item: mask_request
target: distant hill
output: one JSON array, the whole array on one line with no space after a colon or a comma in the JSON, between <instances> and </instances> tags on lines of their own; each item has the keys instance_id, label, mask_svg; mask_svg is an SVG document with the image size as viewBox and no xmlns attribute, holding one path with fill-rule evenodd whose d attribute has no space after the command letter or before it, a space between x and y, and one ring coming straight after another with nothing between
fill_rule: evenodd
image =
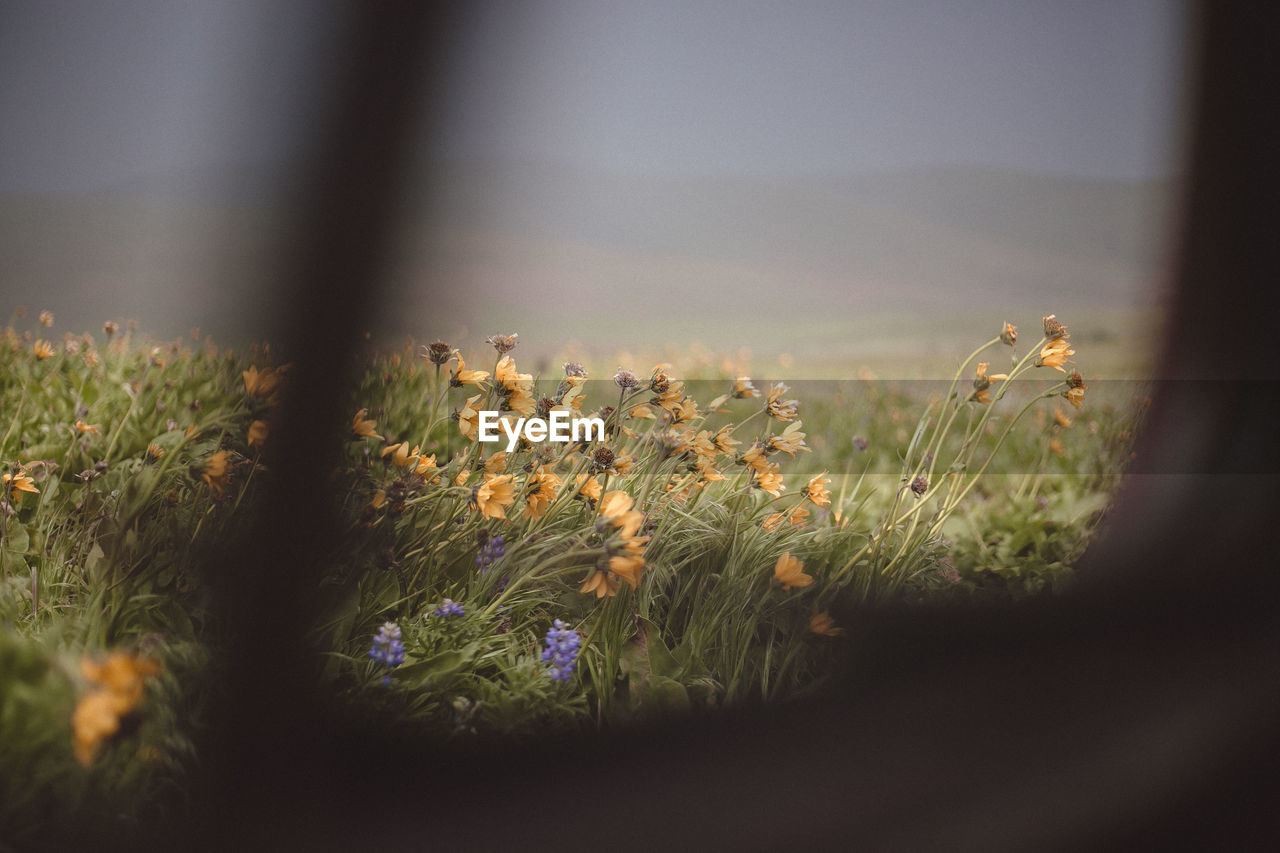
<instances>
[{"instance_id":1,"label":"distant hill","mask_svg":"<svg viewBox=\"0 0 1280 853\"><path fill-rule=\"evenodd\" d=\"M417 193L403 228L380 329L397 334L477 333L512 328L605 343L624 337L696 338L723 346L749 334L759 349L796 347L758 339L785 318L789 337L806 317L825 335L839 335L842 318L1034 311L1050 306L1062 313L1154 305L1173 182L1090 181L956 166L872 175L728 176L632 176L546 163L436 163L412 184L433 186L431 194ZM178 333L195 324L215 332L256 334L272 275L268 263L281 243L280 186L275 177L246 170L162 177L79 197L0 195L0 277L7 302L50 307L78 326L96 327L108 316L137 315L147 327Z\"/></svg>"}]
</instances>

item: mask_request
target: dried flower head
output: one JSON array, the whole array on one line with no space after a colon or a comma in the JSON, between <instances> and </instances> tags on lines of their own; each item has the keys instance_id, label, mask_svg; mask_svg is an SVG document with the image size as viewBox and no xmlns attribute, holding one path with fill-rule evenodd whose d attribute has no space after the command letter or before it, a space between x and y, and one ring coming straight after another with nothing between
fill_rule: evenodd
<instances>
[{"instance_id":1,"label":"dried flower head","mask_svg":"<svg viewBox=\"0 0 1280 853\"><path fill-rule=\"evenodd\" d=\"M429 362L438 366L446 364L452 356L453 352L450 346L443 341L437 340L423 348L423 356Z\"/></svg>"},{"instance_id":2,"label":"dried flower head","mask_svg":"<svg viewBox=\"0 0 1280 853\"><path fill-rule=\"evenodd\" d=\"M929 481L924 475L919 475L910 483L910 490L918 496L923 496L929 487Z\"/></svg>"},{"instance_id":3,"label":"dried flower head","mask_svg":"<svg viewBox=\"0 0 1280 853\"><path fill-rule=\"evenodd\" d=\"M591 455L590 469L593 474L604 472L616 473L614 467L616 456L613 450L606 446L600 446L595 449Z\"/></svg>"},{"instance_id":4,"label":"dried flower head","mask_svg":"<svg viewBox=\"0 0 1280 853\"><path fill-rule=\"evenodd\" d=\"M588 375L585 369L580 363L572 362L567 362L563 364L563 369L566 377L579 377L584 378Z\"/></svg>"},{"instance_id":5,"label":"dried flower head","mask_svg":"<svg viewBox=\"0 0 1280 853\"><path fill-rule=\"evenodd\" d=\"M48 328L52 327L54 320L54 316L52 312L48 310L43 310L39 313L38 318L39 324L43 327Z\"/></svg>"},{"instance_id":6,"label":"dried flower head","mask_svg":"<svg viewBox=\"0 0 1280 853\"><path fill-rule=\"evenodd\" d=\"M515 348L517 341L518 333L513 333L509 335L493 335L486 339L486 342L490 344L501 355L508 353Z\"/></svg>"},{"instance_id":7,"label":"dried flower head","mask_svg":"<svg viewBox=\"0 0 1280 853\"><path fill-rule=\"evenodd\" d=\"M110 339L118 330L118 325L114 322L109 320L104 322L103 327L105 333Z\"/></svg>"},{"instance_id":8,"label":"dried flower head","mask_svg":"<svg viewBox=\"0 0 1280 853\"><path fill-rule=\"evenodd\" d=\"M1051 341L1060 338L1068 336L1066 326L1055 319L1056 315L1052 314L1043 318L1044 337Z\"/></svg>"},{"instance_id":9,"label":"dried flower head","mask_svg":"<svg viewBox=\"0 0 1280 853\"><path fill-rule=\"evenodd\" d=\"M1005 344L1012 347L1016 343L1017 337L1017 331L1016 327L1006 321L1003 325L1003 329L1000 335L1000 340Z\"/></svg>"},{"instance_id":10,"label":"dried flower head","mask_svg":"<svg viewBox=\"0 0 1280 853\"><path fill-rule=\"evenodd\" d=\"M1073 370L1067 382L1068 388L1063 394L1066 400L1077 410L1082 408L1087 388L1084 384L1081 374L1077 371Z\"/></svg>"},{"instance_id":11,"label":"dried flower head","mask_svg":"<svg viewBox=\"0 0 1280 853\"><path fill-rule=\"evenodd\" d=\"M613 380L619 387L625 390L633 389L640 386L641 383L637 376L631 371L620 367L614 375Z\"/></svg>"}]
</instances>

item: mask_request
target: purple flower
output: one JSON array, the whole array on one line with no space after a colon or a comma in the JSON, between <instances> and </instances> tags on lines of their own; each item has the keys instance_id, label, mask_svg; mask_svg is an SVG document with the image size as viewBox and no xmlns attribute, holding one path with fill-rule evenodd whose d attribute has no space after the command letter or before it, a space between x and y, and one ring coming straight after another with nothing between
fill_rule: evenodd
<instances>
[{"instance_id":1,"label":"purple flower","mask_svg":"<svg viewBox=\"0 0 1280 853\"><path fill-rule=\"evenodd\" d=\"M405 658L405 648L401 639L401 630L395 622L385 622L374 637L368 656L391 670L404 662ZM382 683L386 685L390 683L390 672L383 675Z\"/></svg>"},{"instance_id":2,"label":"purple flower","mask_svg":"<svg viewBox=\"0 0 1280 853\"><path fill-rule=\"evenodd\" d=\"M564 621L556 618L545 636L546 647L541 655L541 660L549 665L547 672L552 680L568 682L570 680L575 669L581 643L581 638L577 632L568 628Z\"/></svg>"},{"instance_id":3,"label":"purple flower","mask_svg":"<svg viewBox=\"0 0 1280 853\"><path fill-rule=\"evenodd\" d=\"M483 539L476 560L479 570L483 573L498 559L505 555L505 548L503 536L494 536Z\"/></svg>"},{"instance_id":4,"label":"purple flower","mask_svg":"<svg viewBox=\"0 0 1280 853\"><path fill-rule=\"evenodd\" d=\"M462 605L451 600L445 597L440 607L433 611L432 615L440 617L465 616L465 609Z\"/></svg>"}]
</instances>

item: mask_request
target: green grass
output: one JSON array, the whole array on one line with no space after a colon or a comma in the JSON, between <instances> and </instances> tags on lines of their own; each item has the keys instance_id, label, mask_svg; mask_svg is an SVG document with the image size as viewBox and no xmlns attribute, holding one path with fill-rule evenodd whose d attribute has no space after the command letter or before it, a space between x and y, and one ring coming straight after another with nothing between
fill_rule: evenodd
<instances>
[{"instance_id":1,"label":"green grass","mask_svg":"<svg viewBox=\"0 0 1280 853\"><path fill-rule=\"evenodd\" d=\"M1108 504L1142 412L1129 387L1094 388L1078 413L1062 398L1064 373L1032 366L1038 321L1012 350L995 341L980 358L1019 379L992 385L989 405L970 400L975 357L951 381L799 380L780 398L800 401L796 422L769 414L761 397L732 398L733 376L712 356L674 366L672 402L692 396L698 408L683 425L652 402L649 363L629 363L645 385L623 393L603 370L579 388L583 414L615 405L608 447L631 466L592 465L597 446L525 445L487 472L496 449L461 436L455 414L476 393L488 409L511 401L490 377L486 390L448 387L449 367L438 370L414 349L370 354L359 382L344 392L345 411L365 410L382 438L355 435L350 421L325 426L344 435L344 458L331 480L341 543L321 575L319 618L310 630L317 676L345 717L397 725L432 738L515 737L552 729L611 729L641 720L786 701L819 692L845 650L840 633L869 604L1038 595L1064 587ZM248 393L243 371L272 365L266 350L224 353L208 342L150 342L124 331L104 341L69 334L42 360L32 350L44 329L9 327L0 346L1 463L11 477L30 477L36 492L5 494L0 605L0 825L19 841L57 813L114 826L183 807L198 760L191 743L219 674L208 668L219 631L200 572L208 557L244 533L271 486L270 443L249 442L254 422L272 423L272 389ZM119 730L96 740L91 761L77 760L71 723L76 706L103 688L80 665L119 650L160 663L139 700L120 713ZM545 633L560 618L583 637L576 670L568 681L552 680L540 656ZM368 657L373 634L388 621L401 628L406 660L391 670ZM558 368L508 385L567 405L574 395ZM755 442L768 443L799 422L805 449L742 459ZM511 502L486 516L481 489L492 477L510 477ZM800 559L811 584L783 588L774 572L783 554ZM579 474L627 496L626 509L579 494ZM462 345L470 368L495 372L496 354L479 340ZM599 597L580 588L612 556L624 562L600 576L611 595ZM805 485L829 471L830 503L805 499ZM541 513L526 514L527 496L539 476L549 484ZM381 451L401 440L420 450L402 465ZM476 557L498 535L506 552L481 570ZM740 444L716 450L697 436L723 429ZM759 478L777 462L786 488L771 495ZM465 616L432 615L445 599L460 603ZM636 405L648 405L655 419L630 415ZM1074 335L1084 362L1090 335Z\"/></svg>"}]
</instances>

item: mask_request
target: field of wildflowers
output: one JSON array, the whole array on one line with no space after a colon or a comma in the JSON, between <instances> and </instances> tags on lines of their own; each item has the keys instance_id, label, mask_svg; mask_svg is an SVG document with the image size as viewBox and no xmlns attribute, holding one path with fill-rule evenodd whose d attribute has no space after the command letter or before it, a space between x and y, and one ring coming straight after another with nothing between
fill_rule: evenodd
<instances>
[{"instance_id":1,"label":"field of wildflowers","mask_svg":"<svg viewBox=\"0 0 1280 853\"><path fill-rule=\"evenodd\" d=\"M943 382L765 380L703 366L684 376L675 364L591 369L570 361L550 377L520 372L516 334L367 354L359 382L348 390L349 420L327 427L342 438L343 458L329 479L343 528L319 592L322 616L310 629L316 670L337 708L435 738L518 737L550 729L580 731L801 698L819 692L840 664L860 609L888 601L926 604L973 596L1025 597L1060 590L1107 508L1146 404L1129 391L1109 400L1077 373L1069 330L1051 314L1030 335L1005 322ZM51 313L14 315L0 347L2 497L0 507L0 824L13 844L45 822L105 802L113 820L144 821L150 811L180 809L199 758L191 744L217 680L210 650L221 641L203 577L210 556L244 534L272 479L272 417L289 380L289 364L264 344L236 354L206 341L147 341L130 325L107 322L100 333L57 335ZM481 412L546 418L557 412L600 418L605 436L587 442L478 442Z\"/></svg>"}]
</instances>

